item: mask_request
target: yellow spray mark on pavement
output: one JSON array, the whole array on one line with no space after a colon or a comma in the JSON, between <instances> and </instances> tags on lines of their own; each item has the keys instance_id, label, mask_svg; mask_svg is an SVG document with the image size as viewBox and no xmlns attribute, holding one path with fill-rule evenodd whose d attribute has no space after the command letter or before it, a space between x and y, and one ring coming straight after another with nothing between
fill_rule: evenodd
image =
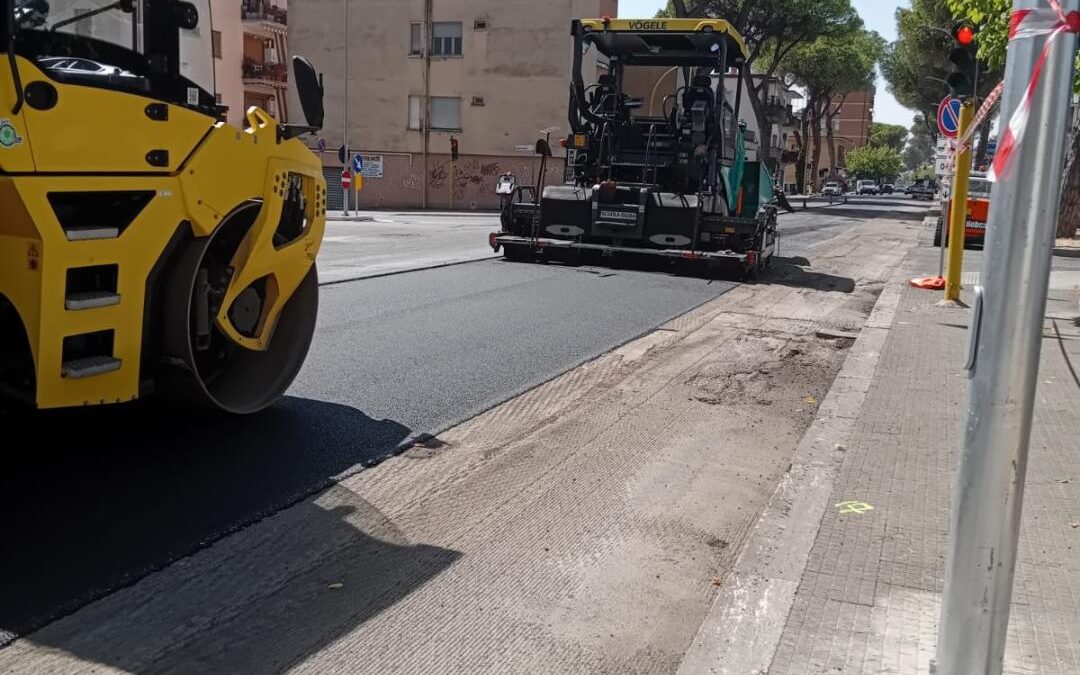
<instances>
[{"instance_id":1,"label":"yellow spray mark on pavement","mask_svg":"<svg viewBox=\"0 0 1080 675\"><path fill-rule=\"evenodd\" d=\"M867 503L859 501L845 501L836 504L840 514L862 514L874 509L874 507Z\"/></svg>"}]
</instances>

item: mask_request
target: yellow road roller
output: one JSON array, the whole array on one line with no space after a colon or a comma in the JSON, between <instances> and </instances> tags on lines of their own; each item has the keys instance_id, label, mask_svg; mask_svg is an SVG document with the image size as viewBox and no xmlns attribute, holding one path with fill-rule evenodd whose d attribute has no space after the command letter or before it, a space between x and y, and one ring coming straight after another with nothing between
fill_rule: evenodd
<instances>
[{"instance_id":1,"label":"yellow road roller","mask_svg":"<svg viewBox=\"0 0 1080 675\"><path fill-rule=\"evenodd\" d=\"M310 345L316 321L318 290L315 262L325 228L326 190L319 161L298 137L322 128L323 83L309 62L294 57L294 76L306 125L281 124L261 108L247 109L245 129L228 125L215 96L210 0L0 0L0 288L0 395L45 409L127 402L153 394L182 397L241 415L268 407L283 394L298 373Z\"/></svg>"}]
</instances>

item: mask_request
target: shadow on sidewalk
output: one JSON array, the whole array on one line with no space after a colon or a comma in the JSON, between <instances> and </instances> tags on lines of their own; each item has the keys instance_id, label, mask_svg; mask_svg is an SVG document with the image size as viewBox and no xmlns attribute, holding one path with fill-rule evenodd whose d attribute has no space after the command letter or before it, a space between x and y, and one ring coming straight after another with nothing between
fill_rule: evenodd
<instances>
[{"instance_id":1,"label":"shadow on sidewalk","mask_svg":"<svg viewBox=\"0 0 1080 675\"><path fill-rule=\"evenodd\" d=\"M373 419L351 407L289 396L270 409L252 416L234 417L149 402L112 407L46 412L0 410L0 421L10 442L5 445L5 468L0 481L0 513L4 514L4 555L0 556L0 637L25 634L291 504L332 483L335 477L359 465L371 465L388 457L410 435L410 429L394 421Z\"/></svg>"},{"instance_id":2,"label":"shadow on sidewalk","mask_svg":"<svg viewBox=\"0 0 1080 675\"><path fill-rule=\"evenodd\" d=\"M761 278L761 283L772 284L830 292L850 293L854 292L856 285L854 279L803 269L810 262L806 259L801 257L786 258L782 257L774 257L772 266Z\"/></svg>"},{"instance_id":3,"label":"shadow on sidewalk","mask_svg":"<svg viewBox=\"0 0 1080 675\"><path fill-rule=\"evenodd\" d=\"M73 620L54 623L30 637L32 643L130 673L278 673L306 660L418 589L462 557L457 551L425 545L411 545L384 514L344 487L334 487L318 500L338 503L328 508L307 501L257 526L252 540L216 548L213 554L196 558L160 577L152 577L127 593L111 596L88 608Z\"/></svg>"}]
</instances>

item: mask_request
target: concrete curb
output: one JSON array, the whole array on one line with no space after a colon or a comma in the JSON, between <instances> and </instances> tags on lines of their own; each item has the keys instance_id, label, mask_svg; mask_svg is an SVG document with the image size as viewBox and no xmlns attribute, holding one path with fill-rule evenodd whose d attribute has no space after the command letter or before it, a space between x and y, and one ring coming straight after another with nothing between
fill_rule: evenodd
<instances>
[{"instance_id":1,"label":"concrete curb","mask_svg":"<svg viewBox=\"0 0 1080 675\"><path fill-rule=\"evenodd\" d=\"M336 212L328 211L326 218L328 222L374 222L374 217L370 215L357 215L343 216L341 211Z\"/></svg>"},{"instance_id":2,"label":"concrete curb","mask_svg":"<svg viewBox=\"0 0 1080 675\"><path fill-rule=\"evenodd\" d=\"M904 258L883 290L815 418L793 455L791 467L772 495L680 665L678 675L716 674L721 675L764 675L770 668L831 494L843 460L845 448L869 392L885 341L893 324L903 288L909 275Z\"/></svg>"}]
</instances>

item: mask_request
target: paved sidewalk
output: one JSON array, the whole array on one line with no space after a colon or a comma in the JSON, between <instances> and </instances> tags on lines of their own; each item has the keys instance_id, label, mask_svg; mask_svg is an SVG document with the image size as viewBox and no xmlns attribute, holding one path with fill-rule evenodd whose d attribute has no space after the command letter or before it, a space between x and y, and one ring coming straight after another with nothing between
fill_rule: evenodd
<instances>
[{"instance_id":1,"label":"paved sidewalk","mask_svg":"<svg viewBox=\"0 0 1080 675\"><path fill-rule=\"evenodd\" d=\"M940 293L907 288L898 277L883 295L878 308L849 358L854 369L873 367L866 391L831 392L795 458L791 480L781 486L756 528L756 533L687 656L680 673L927 673L935 650L949 528L949 508L963 416L967 382L964 366L970 310L936 308ZM1056 256L1045 331L1005 668L1006 673L1080 673L1080 378L1080 306L1080 262ZM929 229L903 266L912 276L936 269L938 250L929 246ZM982 252L967 252L965 282L975 282ZM851 370L846 364L838 380L842 387Z\"/></svg>"}]
</instances>

